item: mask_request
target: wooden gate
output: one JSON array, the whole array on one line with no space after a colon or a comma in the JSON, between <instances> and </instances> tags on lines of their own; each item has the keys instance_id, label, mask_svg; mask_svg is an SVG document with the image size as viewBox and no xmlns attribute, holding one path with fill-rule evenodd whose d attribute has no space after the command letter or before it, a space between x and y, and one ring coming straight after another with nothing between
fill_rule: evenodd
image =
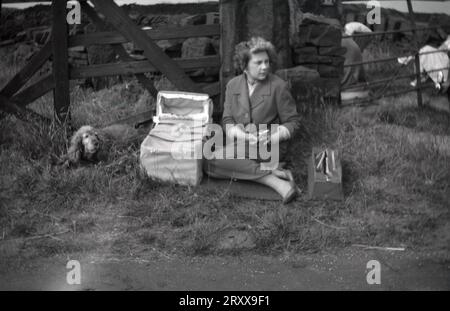
<instances>
[{"instance_id":1,"label":"wooden gate","mask_svg":"<svg viewBox=\"0 0 450 311\"><path fill-rule=\"evenodd\" d=\"M68 27L66 19L66 9L67 1L59 0L52 3L52 26L51 39L31 59L3 88L0 92L0 109L23 119L37 119L46 120L46 118L25 107L29 104L53 89L54 97L54 119L59 124L66 124L70 119L70 97L69 80L103 76L133 74L148 92L155 97L157 93L152 80L148 79L144 73L158 71L165 75L177 89L190 92L208 93L211 97L220 94L220 83L200 84L193 82L184 71L208 67L220 67L220 56L216 55L185 59L172 59L153 41L167 39L179 39L208 36L220 36L220 24L174 27L169 27L147 30L143 30L131 20L125 11L109 0L91 0L93 8L85 1L79 1L83 12L85 12L100 31L96 33L68 36ZM68 49L73 46L111 45L115 53L120 59L120 63L102 64L73 68L69 68L68 59ZM23 86L52 56L52 73L42 77L39 81L18 92ZM128 54L122 44L131 41L142 49L146 60L137 61ZM106 21L115 27L116 31L101 31L106 29ZM104 15L105 21L100 17L98 13Z\"/></svg>"}]
</instances>

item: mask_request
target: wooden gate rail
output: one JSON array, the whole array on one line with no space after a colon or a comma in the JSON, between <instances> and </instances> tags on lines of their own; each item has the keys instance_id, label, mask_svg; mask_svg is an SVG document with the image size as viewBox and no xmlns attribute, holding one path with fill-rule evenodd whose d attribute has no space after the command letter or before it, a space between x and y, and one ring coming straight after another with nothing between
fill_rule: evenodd
<instances>
[{"instance_id":1,"label":"wooden gate rail","mask_svg":"<svg viewBox=\"0 0 450 311\"><path fill-rule=\"evenodd\" d=\"M220 25L215 24L213 25L200 25L177 27L162 27L157 29L143 30L152 40L184 39L193 37L216 36L220 36ZM69 47L80 46L100 45L107 44L114 44L125 43L130 41L118 32L112 31L106 31L104 32L99 32L88 34L82 34L71 36L69 39Z\"/></svg>"},{"instance_id":2,"label":"wooden gate rail","mask_svg":"<svg viewBox=\"0 0 450 311\"><path fill-rule=\"evenodd\" d=\"M102 64L71 68L70 73L71 79L81 79L91 77L95 77L117 75L121 75L151 72L159 72L158 68L145 60L141 61L130 61L126 62ZM220 62L220 57L216 56L206 56L208 57L194 58L185 58L173 59L180 68L187 70L209 67L217 67Z\"/></svg>"}]
</instances>

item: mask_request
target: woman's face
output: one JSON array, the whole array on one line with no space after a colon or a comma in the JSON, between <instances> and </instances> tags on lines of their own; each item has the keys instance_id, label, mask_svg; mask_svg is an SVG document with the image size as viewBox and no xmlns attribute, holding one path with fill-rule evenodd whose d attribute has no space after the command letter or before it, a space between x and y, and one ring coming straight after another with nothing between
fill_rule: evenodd
<instances>
[{"instance_id":1,"label":"woman's face","mask_svg":"<svg viewBox=\"0 0 450 311\"><path fill-rule=\"evenodd\" d=\"M262 81L260 80L263 80L268 76L270 68L270 63L268 54L264 51L265 52L260 52L251 54L251 57L248 63L246 72L250 79Z\"/></svg>"}]
</instances>

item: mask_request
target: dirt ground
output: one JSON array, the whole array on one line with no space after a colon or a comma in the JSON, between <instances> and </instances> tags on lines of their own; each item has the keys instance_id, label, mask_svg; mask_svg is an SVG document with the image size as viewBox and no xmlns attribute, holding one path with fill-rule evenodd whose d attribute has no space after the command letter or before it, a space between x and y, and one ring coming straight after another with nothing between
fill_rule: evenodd
<instances>
[{"instance_id":1,"label":"dirt ground","mask_svg":"<svg viewBox=\"0 0 450 311\"><path fill-rule=\"evenodd\" d=\"M74 254L69 257L59 256L14 264L2 267L0 273L0 290L65 290L69 291L96 290L161 290L165 291L180 290L245 290L282 290L370 290L450 290L450 258L448 254L433 252L370 250L354 246L349 248L313 254L286 254L276 257L270 257L253 255L217 257L204 257L180 258L170 257L160 252L151 252L134 257L120 258L104 254ZM69 285L66 280L67 273L72 269L65 268L68 260L79 260L81 273L81 285ZM369 285L367 281L368 268L367 263L371 260L377 260L380 264L380 284Z\"/></svg>"}]
</instances>

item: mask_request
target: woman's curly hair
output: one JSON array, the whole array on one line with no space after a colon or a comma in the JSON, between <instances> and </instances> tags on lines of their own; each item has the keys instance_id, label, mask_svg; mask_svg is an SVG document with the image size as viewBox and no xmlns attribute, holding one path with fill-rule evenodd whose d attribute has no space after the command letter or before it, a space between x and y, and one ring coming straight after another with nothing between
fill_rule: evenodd
<instances>
[{"instance_id":1,"label":"woman's curly hair","mask_svg":"<svg viewBox=\"0 0 450 311\"><path fill-rule=\"evenodd\" d=\"M234 67L237 74L241 74L247 67L248 63L251 58L252 54L261 52L265 52L268 54L270 63L272 70L276 67L277 55L275 48L272 43L260 37L253 37L248 41L244 41L237 44L235 48L234 61Z\"/></svg>"}]
</instances>

